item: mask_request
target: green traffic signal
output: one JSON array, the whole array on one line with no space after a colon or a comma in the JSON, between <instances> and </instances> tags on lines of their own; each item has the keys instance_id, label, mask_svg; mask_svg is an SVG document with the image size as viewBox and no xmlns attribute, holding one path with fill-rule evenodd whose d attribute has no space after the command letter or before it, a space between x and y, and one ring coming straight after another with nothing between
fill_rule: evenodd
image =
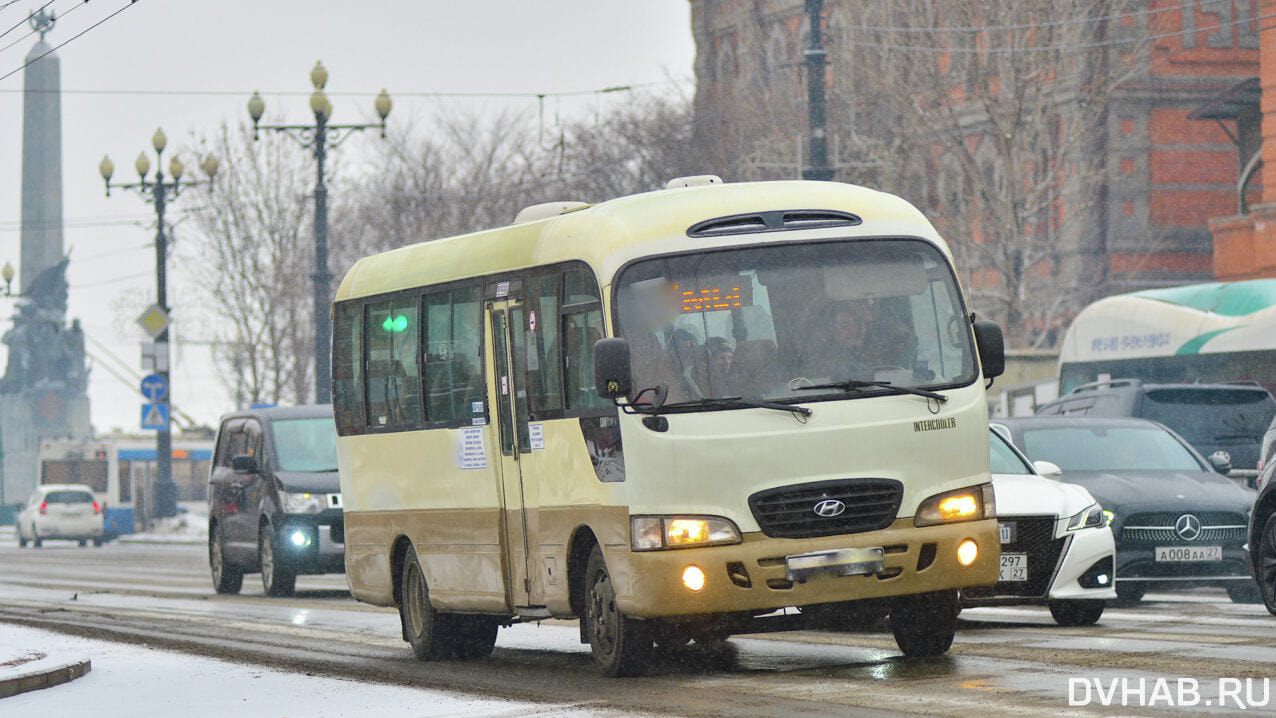
<instances>
[{"instance_id":1,"label":"green traffic signal","mask_svg":"<svg viewBox=\"0 0 1276 718\"><path fill-rule=\"evenodd\" d=\"M407 317L401 314L396 317L387 316L381 326L384 331L391 333L399 333L405 331L408 326L409 321Z\"/></svg>"}]
</instances>

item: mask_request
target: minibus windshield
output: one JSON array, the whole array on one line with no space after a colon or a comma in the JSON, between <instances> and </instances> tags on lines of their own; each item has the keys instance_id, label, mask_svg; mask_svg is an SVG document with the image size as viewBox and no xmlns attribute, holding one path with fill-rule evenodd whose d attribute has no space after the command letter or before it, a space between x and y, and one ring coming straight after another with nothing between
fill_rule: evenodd
<instances>
[{"instance_id":1,"label":"minibus windshield","mask_svg":"<svg viewBox=\"0 0 1276 718\"><path fill-rule=\"evenodd\" d=\"M937 248L917 239L876 239L798 244L776 244L653 258L630 264L619 274L615 296L619 333L630 342L634 391L652 388L645 396L663 396L663 407L733 397L774 401L808 401L891 393L891 387L942 388L968 384L976 378L971 333L951 269Z\"/></svg>"}]
</instances>

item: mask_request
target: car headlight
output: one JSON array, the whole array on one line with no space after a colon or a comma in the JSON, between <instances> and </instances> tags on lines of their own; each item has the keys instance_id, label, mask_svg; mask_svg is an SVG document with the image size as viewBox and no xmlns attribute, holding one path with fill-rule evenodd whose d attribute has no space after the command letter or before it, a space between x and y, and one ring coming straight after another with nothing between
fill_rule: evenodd
<instances>
[{"instance_id":1,"label":"car headlight","mask_svg":"<svg viewBox=\"0 0 1276 718\"><path fill-rule=\"evenodd\" d=\"M1096 503L1079 512L1070 518L1067 527L1068 532L1087 528L1096 528L1104 526L1108 519L1100 505Z\"/></svg>"},{"instance_id":2,"label":"car headlight","mask_svg":"<svg viewBox=\"0 0 1276 718\"><path fill-rule=\"evenodd\" d=\"M326 495L322 494L282 492L283 509L286 513L297 514L308 514L319 513L325 509Z\"/></svg>"},{"instance_id":3,"label":"car headlight","mask_svg":"<svg viewBox=\"0 0 1276 718\"><path fill-rule=\"evenodd\" d=\"M631 521L631 546L634 551L644 551L740 543L742 539L738 528L727 518L705 516L632 516Z\"/></svg>"},{"instance_id":4,"label":"car headlight","mask_svg":"<svg viewBox=\"0 0 1276 718\"><path fill-rule=\"evenodd\" d=\"M917 527L984 519L995 517L995 499L992 483L988 483L935 495L923 500L915 513L914 522Z\"/></svg>"}]
</instances>

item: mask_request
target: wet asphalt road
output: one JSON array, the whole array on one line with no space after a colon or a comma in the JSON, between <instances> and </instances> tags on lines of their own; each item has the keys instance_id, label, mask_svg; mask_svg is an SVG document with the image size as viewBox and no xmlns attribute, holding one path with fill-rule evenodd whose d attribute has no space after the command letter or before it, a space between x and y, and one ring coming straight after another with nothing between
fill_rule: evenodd
<instances>
[{"instance_id":1,"label":"wet asphalt road","mask_svg":"<svg viewBox=\"0 0 1276 718\"><path fill-rule=\"evenodd\" d=\"M954 647L945 658L904 661L887 630L854 633L796 632L731 638L726 653L704 654L688 651L662 655L643 678L610 680L595 675L574 622L548 621L502 629L493 658L480 661L417 662L401 638L395 612L359 604L349 597L343 576L300 577L295 598L264 597L256 575L247 576L241 596L214 595L202 545L110 545L98 549L53 541L41 549L19 549L11 539L0 544L0 620L91 637L142 643L241 662L367 681L452 690L469 694L549 702L638 714L752 716L941 715L1174 715L1212 713L1276 714L1276 650L1276 619L1259 606L1231 604L1222 590L1150 595L1141 605L1109 608L1098 626L1066 629L1056 626L1044 608L991 608L964 611Z\"/></svg>"}]
</instances>

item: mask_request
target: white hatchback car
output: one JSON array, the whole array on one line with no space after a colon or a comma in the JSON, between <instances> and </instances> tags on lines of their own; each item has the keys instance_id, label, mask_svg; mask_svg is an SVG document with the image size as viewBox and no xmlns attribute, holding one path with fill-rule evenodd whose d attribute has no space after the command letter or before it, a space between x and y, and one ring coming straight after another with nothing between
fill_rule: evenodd
<instances>
[{"instance_id":1,"label":"white hatchback car","mask_svg":"<svg viewBox=\"0 0 1276 718\"><path fill-rule=\"evenodd\" d=\"M104 530L104 507L100 504L89 486L76 484L49 484L39 486L30 494L17 518L17 531L20 546L25 547L29 541L39 548L44 540L54 539L77 540L82 547L92 540L96 546L102 545Z\"/></svg>"},{"instance_id":2,"label":"white hatchback car","mask_svg":"<svg viewBox=\"0 0 1276 718\"><path fill-rule=\"evenodd\" d=\"M995 585L962 590L963 606L1023 604L1046 604L1058 624L1072 627L1097 623L1107 600L1116 599L1114 575L1115 544L1106 513L1085 487L1056 480L1061 471L1048 461L1034 464L993 429L990 438L990 466L992 471L997 514L1001 530L1000 579Z\"/></svg>"}]
</instances>

